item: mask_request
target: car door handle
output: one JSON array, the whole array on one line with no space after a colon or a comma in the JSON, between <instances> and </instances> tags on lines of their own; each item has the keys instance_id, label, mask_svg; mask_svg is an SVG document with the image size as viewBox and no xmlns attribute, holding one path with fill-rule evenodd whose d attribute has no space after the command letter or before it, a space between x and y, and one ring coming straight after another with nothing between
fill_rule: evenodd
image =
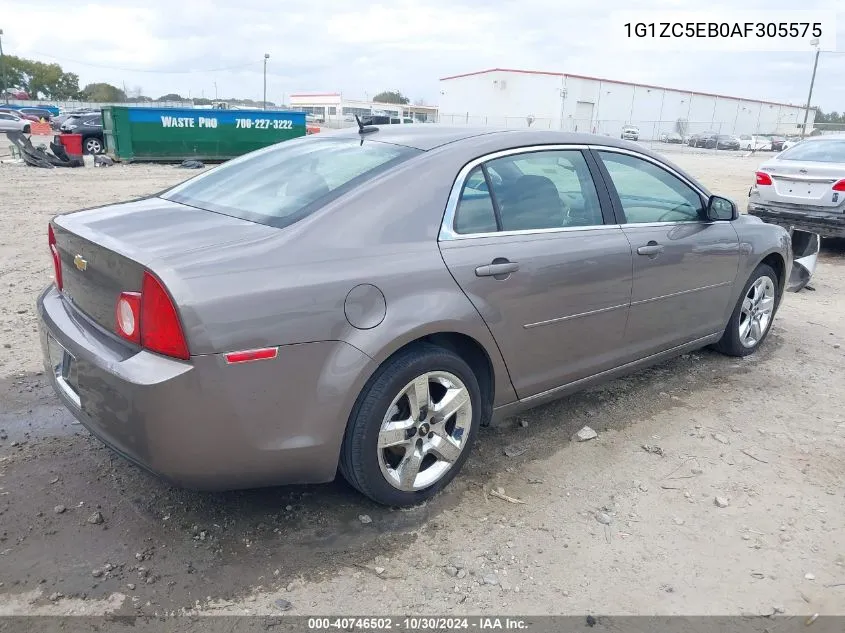
<instances>
[{"instance_id":1,"label":"car door handle","mask_svg":"<svg viewBox=\"0 0 845 633\"><path fill-rule=\"evenodd\" d=\"M645 256L655 256L663 252L665 247L655 242L651 241L647 245L639 247L637 250L637 254Z\"/></svg>"},{"instance_id":2,"label":"car door handle","mask_svg":"<svg viewBox=\"0 0 845 633\"><path fill-rule=\"evenodd\" d=\"M478 267L474 270L477 277L506 275L515 272L519 269L519 265L517 262L501 261L494 260L494 263Z\"/></svg>"}]
</instances>

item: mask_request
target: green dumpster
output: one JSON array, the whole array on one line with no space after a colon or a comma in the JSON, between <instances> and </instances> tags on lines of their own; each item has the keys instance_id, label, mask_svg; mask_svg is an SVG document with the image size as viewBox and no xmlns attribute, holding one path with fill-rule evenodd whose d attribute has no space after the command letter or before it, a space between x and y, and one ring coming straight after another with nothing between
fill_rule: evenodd
<instances>
[{"instance_id":1,"label":"green dumpster","mask_svg":"<svg viewBox=\"0 0 845 633\"><path fill-rule=\"evenodd\" d=\"M103 118L105 142L108 154L114 159L124 161L162 161L171 162L195 159L212 161L229 159L278 142L306 135L305 112L295 112L255 110L237 110L108 106L103 108Z\"/></svg>"}]
</instances>

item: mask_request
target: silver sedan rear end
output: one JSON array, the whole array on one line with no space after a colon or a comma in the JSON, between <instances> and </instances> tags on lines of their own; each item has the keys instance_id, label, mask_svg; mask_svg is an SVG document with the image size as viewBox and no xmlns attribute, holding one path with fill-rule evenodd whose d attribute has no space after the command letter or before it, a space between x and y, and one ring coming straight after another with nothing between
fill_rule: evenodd
<instances>
[{"instance_id":1,"label":"silver sedan rear end","mask_svg":"<svg viewBox=\"0 0 845 633\"><path fill-rule=\"evenodd\" d=\"M845 136L828 136L806 140L786 150L762 165L756 174L756 181L749 191L749 213L760 217L766 221L787 227L818 234L824 237L845 237Z\"/></svg>"}]
</instances>

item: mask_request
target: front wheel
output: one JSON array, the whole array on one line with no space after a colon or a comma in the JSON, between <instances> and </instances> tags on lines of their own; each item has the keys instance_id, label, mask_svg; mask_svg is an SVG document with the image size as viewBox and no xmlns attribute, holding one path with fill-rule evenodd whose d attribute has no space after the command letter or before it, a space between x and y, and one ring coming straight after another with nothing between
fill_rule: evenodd
<instances>
[{"instance_id":1,"label":"front wheel","mask_svg":"<svg viewBox=\"0 0 845 633\"><path fill-rule=\"evenodd\" d=\"M767 264L761 264L753 272L744 288L721 339L716 345L716 349L730 356L742 357L753 353L765 339L769 332L778 304L778 278L774 270Z\"/></svg>"},{"instance_id":2,"label":"front wheel","mask_svg":"<svg viewBox=\"0 0 845 633\"><path fill-rule=\"evenodd\" d=\"M380 368L362 392L351 414L340 456L340 471L353 487L378 503L393 506L408 506L428 499L446 486L460 470L467 458L481 420L482 400L477 378L467 363L454 353L431 344L421 344L399 353Z\"/></svg>"}]
</instances>

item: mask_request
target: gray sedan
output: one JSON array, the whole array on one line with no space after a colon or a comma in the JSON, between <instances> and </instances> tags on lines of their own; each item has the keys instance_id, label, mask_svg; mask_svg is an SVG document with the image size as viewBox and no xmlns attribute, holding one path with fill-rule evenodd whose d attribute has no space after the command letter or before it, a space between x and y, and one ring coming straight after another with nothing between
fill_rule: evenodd
<instances>
[{"instance_id":1,"label":"gray sedan","mask_svg":"<svg viewBox=\"0 0 845 633\"><path fill-rule=\"evenodd\" d=\"M44 356L58 396L89 430L122 455L181 486L216 489L330 481L339 470L354 487L380 503L400 506L423 501L448 484L468 457L480 426L664 359L712 344L727 354L741 357L757 350L768 334L792 263L789 235L783 229L737 213L732 201L713 195L691 176L640 146L604 137L541 131L496 131L434 126L390 126L319 135L287 142L235 159L154 197L55 217L48 227L56 280L38 298Z\"/></svg>"}]
</instances>

